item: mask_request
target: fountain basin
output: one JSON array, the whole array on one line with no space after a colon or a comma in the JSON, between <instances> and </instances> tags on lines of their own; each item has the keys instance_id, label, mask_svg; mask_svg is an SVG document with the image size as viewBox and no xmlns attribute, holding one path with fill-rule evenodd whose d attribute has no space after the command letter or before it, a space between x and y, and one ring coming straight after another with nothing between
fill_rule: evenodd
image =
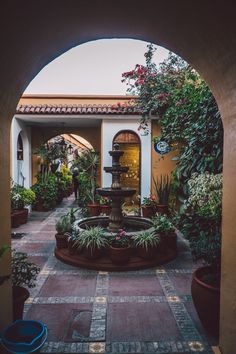
<instances>
[{"instance_id":1,"label":"fountain basin","mask_svg":"<svg viewBox=\"0 0 236 354\"><path fill-rule=\"evenodd\" d=\"M164 253L158 253L157 257L153 259L142 259L137 254L137 249L132 248L132 255L129 262L126 264L114 264L111 260L109 254L109 248L104 249L102 257L94 260L90 260L82 253L70 255L68 248L62 249L55 248L55 255L57 258L65 263L75 266L93 270L108 271L131 271L145 269L166 263L177 257L177 251L172 249L167 248ZM124 217L124 228L126 232L130 237L145 230L154 231L152 220L148 219L131 216L129 217ZM93 217L85 218L75 222L74 225L80 233L87 228L98 226L104 228L104 237L112 236L113 233L107 230L109 223L109 217L103 216Z\"/></svg>"},{"instance_id":2,"label":"fountain basin","mask_svg":"<svg viewBox=\"0 0 236 354\"><path fill-rule=\"evenodd\" d=\"M111 197L115 196L120 197L129 197L135 194L136 190L128 187L127 188L123 187L119 189L114 189L107 187L109 188L97 188L97 192L99 195Z\"/></svg>"}]
</instances>

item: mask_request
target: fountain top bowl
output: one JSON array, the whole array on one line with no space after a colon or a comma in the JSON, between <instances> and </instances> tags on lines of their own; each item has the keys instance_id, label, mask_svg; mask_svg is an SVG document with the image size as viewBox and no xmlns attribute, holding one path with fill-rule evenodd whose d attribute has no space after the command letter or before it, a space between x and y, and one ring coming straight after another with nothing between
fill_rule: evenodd
<instances>
[{"instance_id":1,"label":"fountain top bowl","mask_svg":"<svg viewBox=\"0 0 236 354\"><path fill-rule=\"evenodd\" d=\"M103 196L114 197L112 196L123 197L129 197L135 194L136 190L132 188L127 187L123 187L119 189L113 189L109 187L107 188L98 188L97 191L98 194Z\"/></svg>"}]
</instances>

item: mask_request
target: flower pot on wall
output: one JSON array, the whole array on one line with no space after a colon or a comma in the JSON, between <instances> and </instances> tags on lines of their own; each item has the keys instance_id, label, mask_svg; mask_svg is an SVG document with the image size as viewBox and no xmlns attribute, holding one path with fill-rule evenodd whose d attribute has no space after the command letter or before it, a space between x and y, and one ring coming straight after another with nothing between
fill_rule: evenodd
<instances>
[{"instance_id":1,"label":"flower pot on wall","mask_svg":"<svg viewBox=\"0 0 236 354\"><path fill-rule=\"evenodd\" d=\"M63 233L56 233L55 235L56 241L56 245L58 249L67 248L68 248L68 237Z\"/></svg>"},{"instance_id":2,"label":"flower pot on wall","mask_svg":"<svg viewBox=\"0 0 236 354\"><path fill-rule=\"evenodd\" d=\"M94 249L88 248L84 248L83 251L84 256L89 259L93 260L94 259L100 258L102 255L102 249L97 249L99 248Z\"/></svg>"},{"instance_id":3,"label":"flower pot on wall","mask_svg":"<svg viewBox=\"0 0 236 354\"><path fill-rule=\"evenodd\" d=\"M158 257L158 252L159 246L157 247L147 247L149 248L141 247L137 247L137 255L142 258L145 259L153 259Z\"/></svg>"},{"instance_id":4,"label":"flower pot on wall","mask_svg":"<svg viewBox=\"0 0 236 354\"><path fill-rule=\"evenodd\" d=\"M215 285L209 285L205 279L210 276L221 276L215 273L213 269L209 266L205 266L197 269L193 274L191 288L192 296L195 307L199 317L205 329L211 334L218 337L219 335L219 326L220 304L220 288Z\"/></svg>"},{"instance_id":5,"label":"flower pot on wall","mask_svg":"<svg viewBox=\"0 0 236 354\"><path fill-rule=\"evenodd\" d=\"M124 247L120 247L110 246L109 252L110 254L110 258L114 264L116 264L120 265L128 263L130 259L131 255L131 248L130 246Z\"/></svg>"},{"instance_id":6,"label":"flower pot on wall","mask_svg":"<svg viewBox=\"0 0 236 354\"><path fill-rule=\"evenodd\" d=\"M168 248L172 249L173 250L177 251L177 236L175 232L170 232L172 233L169 233L167 237L167 242L166 240Z\"/></svg>"}]
</instances>

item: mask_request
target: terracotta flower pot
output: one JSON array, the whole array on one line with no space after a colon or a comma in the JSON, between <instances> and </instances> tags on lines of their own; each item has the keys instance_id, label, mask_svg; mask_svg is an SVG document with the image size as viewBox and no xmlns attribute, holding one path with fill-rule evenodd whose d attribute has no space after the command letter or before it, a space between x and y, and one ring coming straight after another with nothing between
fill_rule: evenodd
<instances>
[{"instance_id":1,"label":"terracotta flower pot","mask_svg":"<svg viewBox=\"0 0 236 354\"><path fill-rule=\"evenodd\" d=\"M171 249L177 251L177 236L175 232L172 232L168 234L167 237L167 246Z\"/></svg>"},{"instance_id":2,"label":"terracotta flower pot","mask_svg":"<svg viewBox=\"0 0 236 354\"><path fill-rule=\"evenodd\" d=\"M26 208L22 208L24 209L14 210L11 214L11 226L15 228L18 227L23 224L27 223L28 215L28 209Z\"/></svg>"},{"instance_id":3,"label":"terracotta flower pot","mask_svg":"<svg viewBox=\"0 0 236 354\"><path fill-rule=\"evenodd\" d=\"M22 319L23 317L24 304L27 299L28 299L30 295L28 290L26 288L19 286L13 286L13 320Z\"/></svg>"},{"instance_id":4,"label":"terracotta flower pot","mask_svg":"<svg viewBox=\"0 0 236 354\"><path fill-rule=\"evenodd\" d=\"M213 335L219 337L219 326L220 304L220 288L215 286L209 285L203 278L210 275L215 275L215 271L209 266L205 266L197 269L193 274L191 288L192 296L195 307L199 317L203 325L208 332Z\"/></svg>"},{"instance_id":5,"label":"terracotta flower pot","mask_svg":"<svg viewBox=\"0 0 236 354\"><path fill-rule=\"evenodd\" d=\"M146 218L150 218L154 216L155 215L155 211L153 207L151 206L141 206L142 212L142 216Z\"/></svg>"},{"instance_id":6,"label":"terracotta flower pot","mask_svg":"<svg viewBox=\"0 0 236 354\"><path fill-rule=\"evenodd\" d=\"M145 247L137 247L137 255L142 258L145 259L153 259L158 257L158 250L159 246L157 247L150 247L146 249Z\"/></svg>"},{"instance_id":7,"label":"terracotta flower pot","mask_svg":"<svg viewBox=\"0 0 236 354\"><path fill-rule=\"evenodd\" d=\"M91 250L93 249L88 248L90 249L84 248L83 250L83 254L84 254L86 258L93 260L94 259L100 258L102 254L102 249L96 249L98 248Z\"/></svg>"},{"instance_id":8,"label":"terracotta flower pot","mask_svg":"<svg viewBox=\"0 0 236 354\"><path fill-rule=\"evenodd\" d=\"M98 216L100 213L100 205L98 204L88 204L87 206L89 210L89 215L92 216Z\"/></svg>"},{"instance_id":9,"label":"terracotta flower pot","mask_svg":"<svg viewBox=\"0 0 236 354\"><path fill-rule=\"evenodd\" d=\"M128 263L130 259L131 253L131 246L123 247L110 246L109 252L110 254L110 258L114 264L116 264L120 265Z\"/></svg>"},{"instance_id":10,"label":"terracotta flower pot","mask_svg":"<svg viewBox=\"0 0 236 354\"><path fill-rule=\"evenodd\" d=\"M167 215L168 215L169 211L168 205L162 204L164 205L160 204L157 204L156 206L156 210L158 214Z\"/></svg>"},{"instance_id":11,"label":"terracotta flower pot","mask_svg":"<svg viewBox=\"0 0 236 354\"><path fill-rule=\"evenodd\" d=\"M56 241L56 245L58 249L67 248L68 248L68 238L65 234L61 233L56 233L55 235Z\"/></svg>"},{"instance_id":12,"label":"terracotta flower pot","mask_svg":"<svg viewBox=\"0 0 236 354\"><path fill-rule=\"evenodd\" d=\"M74 246L74 240L72 240L68 239L68 250L70 255L74 255L78 253L79 252L77 248L77 247Z\"/></svg>"},{"instance_id":13,"label":"terracotta flower pot","mask_svg":"<svg viewBox=\"0 0 236 354\"><path fill-rule=\"evenodd\" d=\"M100 204L100 213L105 215L109 216L111 212L111 207L110 205L106 205Z\"/></svg>"}]
</instances>

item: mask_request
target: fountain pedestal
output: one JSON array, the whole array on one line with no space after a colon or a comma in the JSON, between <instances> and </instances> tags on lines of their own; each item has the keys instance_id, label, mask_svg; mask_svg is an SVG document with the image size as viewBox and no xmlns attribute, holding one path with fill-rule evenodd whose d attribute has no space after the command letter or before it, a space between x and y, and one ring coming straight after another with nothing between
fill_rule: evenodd
<instances>
[{"instance_id":1,"label":"fountain pedestal","mask_svg":"<svg viewBox=\"0 0 236 354\"><path fill-rule=\"evenodd\" d=\"M117 232L118 230L123 228L123 222L122 205L124 197L129 197L135 194L136 190L131 188L122 188L120 180L121 174L127 172L129 168L124 166L121 166L119 161L121 156L125 153L121 150L119 150L119 144L114 144L112 151L109 151L110 156L112 156L112 167L104 167L105 172L112 174L112 184L110 188L98 188L97 191L98 195L109 197L111 200L111 213L109 217L109 230L113 232Z\"/></svg>"}]
</instances>

